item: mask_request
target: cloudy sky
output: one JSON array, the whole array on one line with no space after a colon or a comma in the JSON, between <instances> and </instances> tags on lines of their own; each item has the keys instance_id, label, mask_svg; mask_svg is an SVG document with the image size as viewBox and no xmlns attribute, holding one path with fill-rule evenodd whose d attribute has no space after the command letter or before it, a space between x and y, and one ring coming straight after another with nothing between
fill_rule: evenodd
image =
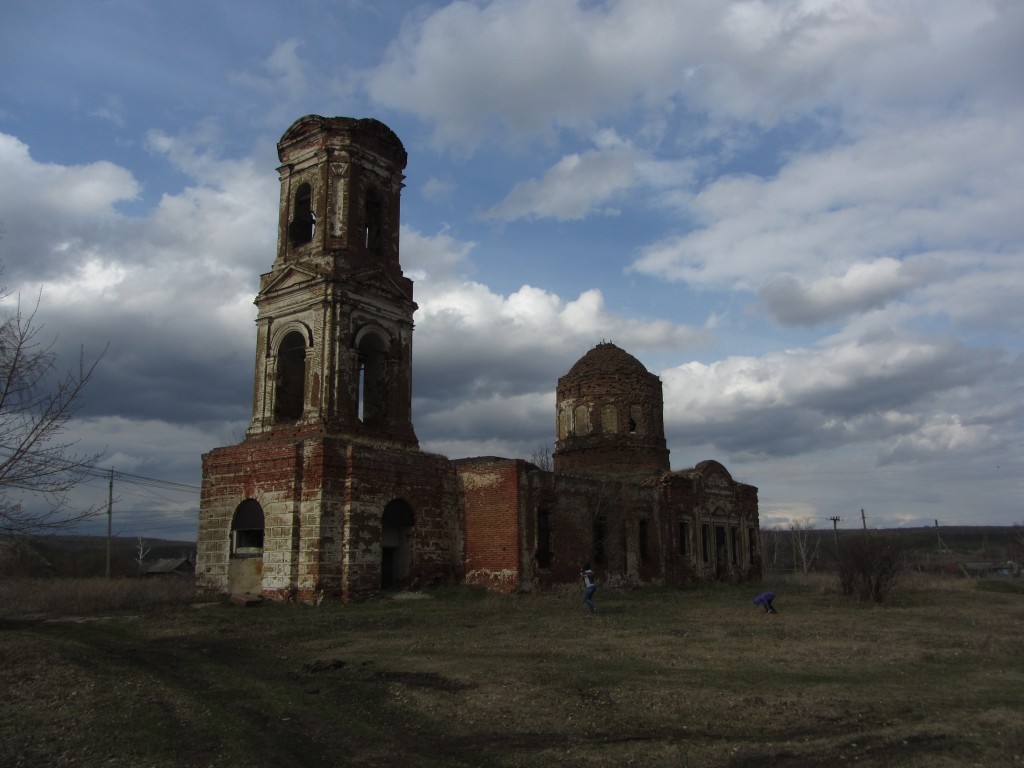
<instances>
[{"instance_id":1,"label":"cloudy sky","mask_svg":"<svg viewBox=\"0 0 1024 768\"><path fill-rule=\"evenodd\" d=\"M422 448L455 458L477 455L529 456L554 441L555 382L594 344L609 340L636 356L664 382L666 428L673 469L717 458L740 480L758 486L764 525L806 518L819 528L850 527L900 525L1012 524L1024 521L1024 4L1011 0L499 0L486 1L292 0L287 3L244 0L5 0L0 11L0 251L3 284L24 302L42 294L39 316L69 362L107 350L72 433L84 451L104 451L101 467L198 487L202 452L242 440L251 413L256 285L275 257L278 191L276 141L303 114L375 117L393 128L408 149L401 250L404 271L415 280L414 421ZM194 535L198 494L118 482L114 529L128 535ZM79 503L107 495L105 480L81 488Z\"/></svg>"}]
</instances>

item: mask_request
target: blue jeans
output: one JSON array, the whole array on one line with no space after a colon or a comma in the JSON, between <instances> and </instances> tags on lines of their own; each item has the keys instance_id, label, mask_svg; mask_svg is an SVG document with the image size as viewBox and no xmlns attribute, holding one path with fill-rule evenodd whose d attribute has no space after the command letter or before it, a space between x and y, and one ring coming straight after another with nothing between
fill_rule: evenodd
<instances>
[{"instance_id":1,"label":"blue jeans","mask_svg":"<svg viewBox=\"0 0 1024 768\"><path fill-rule=\"evenodd\" d=\"M592 598L598 587L594 585L586 588L583 594L583 600L587 606L590 613L596 613L597 608L596 604Z\"/></svg>"}]
</instances>

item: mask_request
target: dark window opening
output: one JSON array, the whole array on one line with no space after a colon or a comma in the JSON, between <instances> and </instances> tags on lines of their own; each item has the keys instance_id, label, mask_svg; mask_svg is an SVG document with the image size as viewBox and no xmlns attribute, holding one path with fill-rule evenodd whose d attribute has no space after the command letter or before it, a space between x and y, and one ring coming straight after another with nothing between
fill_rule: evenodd
<instances>
[{"instance_id":1,"label":"dark window opening","mask_svg":"<svg viewBox=\"0 0 1024 768\"><path fill-rule=\"evenodd\" d=\"M714 526L715 565L720 570L726 567L728 554L726 546L726 530L725 526L719 525Z\"/></svg>"},{"instance_id":2,"label":"dark window opening","mask_svg":"<svg viewBox=\"0 0 1024 768\"><path fill-rule=\"evenodd\" d=\"M688 522L683 521L678 523L679 541L679 554L683 556L689 556L691 548L690 545L690 526Z\"/></svg>"},{"instance_id":3,"label":"dark window opening","mask_svg":"<svg viewBox=\"0 0 1024 768\"><path fill-rule=\"evenodd\" d=\"M551 543L550 513L546 510L537 510L537 535L536 558L538 567L543 568L549 568L552 560Z\"/></svg>"},{"instance_id":4,"label":"dark window opening","mask_svg":"<svg viewBox=\"0 0 1024 768\"><path fill-rule=\"evenodd\" d=\"M387 397L386 386L387 354L387 345L378 335L369 332L359 344L359 361L357 411L357 417L363 424L379 424L385 422Z\"/></svg>"},{"instance_id":5,"label":"dark window opening","mask_svg":"<svg viewBox=\"0 0 1024 768\"><path fill-rule=\"evenodd\" d=\"M240 558L262 556L264 543L264 513L259 503L252 499L247 499L240 504L234 514L231 527L231 557Z\"/></svg>"},{"instance_id":6,"label":"dark window opening","mask_svg":"<svg viewBox=\"0 0 1024 768\"><path fill-rule=\"evenodd\" d=\"M295 331L286 334L277 351L276 377L277 381L274 411L276 421L281 422L295 422L302 416L304 404L305 365L306 347L304 335Z\"/></svg>"},{"instance_id":7,"label":"dark window opening","mask_svg":"<svg viewBox=\"0 0 1024 768\"><path fill-rule=\"evenodd\" d=\"M414 526L414 518L413 511L409 504L401 499L395 499L388 503L384 510L382 517L382 525L386 527L391 526L403 528Z\"/></svg>"},{"instance_id":8,"label":"dark window opening","mask_svg":"<svg viewBox=\"0 0 1024 768\"><path fill-rule=\"evenodd\" d=\"M740 530L738 526L732 526L730 531L731 535L732 553L732 561L733 565L739 565L740 561L740 548L741 544L740 537Z\"/></svg>"},{"instance_id":9,"label":"dark window opening","mask_svg":"<svg viewBox=\"0 0 1024 768\"><path fill-rule=\"evenodd\" d=\"M316 218L312 209L311 188L308 183L303 183L296 192L293 208L293 217L290 227L290 237L293 245L298 246L311 242L314 235Z\"/></svg>"},{"instance_id":10,"label":"dark window opening","mask_svg":"<svg viewBox=\"0 0 1024 768\"><path fill-rule=\"evenodd\" d=\"M367 249L378 254L381 250L382 205L377 189L369 188L366 193L364 219L364 244Z\"/></svg>"},{"instance_id":11,"label":"dark window opening","mask_svg":"<svg viewBox=\"0 0 1024 768\"><path fill-rule=\"evenodd\" d=\"M642 407L638 404L630 405L629 430L629 434L637 434L640 430L640 425L642 422Z\"/></svg>"},{"instance_id":12,"label":"dark window opening","mask_svg":"<svg viewBox=\"0 0 1024 768\"><path fill-rule=\"evenodd\" d=\"M701 525L702 531L702 561L706 564L710 562L710 543L711 535L710 526L706 524Z\"/></svg>"},{"instance_id":13,"label":"dark window opening","mask_svg":"<svg viewBox=\"0 0 1024 768\"><path fill-rule=\"evenodd\" d=\"M605 515L601 514L596 517L593 524L593 541L592 562L597 565L605 565L607 561L607 523Z\"/></svg>"},{"instance_id":14,"label":"dark window opening","mask_svg":"<svg viewBox=\"0 0 1024 768\"><path fill-rule=\"evenodd\" d=\"M648 520L640 520L638 524L638 554L641 563L646 563L649 557L648 544Z\"/></svg>"},{"instance_id":15,"label":"dark window opening","mask_svg":"<svg viewBox=\"0 0 1024 768\"><path fill-rule=\"evenodd\" d=\"M756 562L757 551L756 546L756 530L752 527L748 529L748 545L749 559L750 563Z\"/></svg>"},{"instance_id":16,"label":"dark window opening","mask_svg":"<svg viewBox=\"0 0 1024 768\"><path fill-rule=\"evenodd\" d=\"M381 588L386 590L406 582L411 575L412 563L412 535L414 527L414 515L411 506L404 499L394 499L386 505L381 517Z\"/></svg>"}]
</instances>

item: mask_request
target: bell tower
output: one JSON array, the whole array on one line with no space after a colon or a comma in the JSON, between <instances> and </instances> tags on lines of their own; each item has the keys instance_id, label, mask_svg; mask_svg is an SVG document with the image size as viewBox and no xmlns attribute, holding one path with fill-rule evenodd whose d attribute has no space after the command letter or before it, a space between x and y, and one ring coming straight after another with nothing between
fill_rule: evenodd
<instances>
[{"instance_id":1,"label":"bell tower","mask_svg":"<svg viewBox=\"0 0 1024 768\"><path fill-rule=\"evenodd\" d=\"M283 600L358 599L390 587L451 581L462 572L462 554L456 469L446 457L420 450L411 419L413 284L402 272L399 256L400 198L408 156L399 138L378 120L309 115L296 121L278 141L280 193L277 248L270 271L260 276L252 417L244 441L204 453L197 548L197 584L205 590Z\"/></svg>"},{"instance_id":2,"label":"bell tower","mask_svg":"<svg viewBox=\"0 0 1024 768\"><path fill-rule=\"evenodd\" d=\"M278 142L280 193L277 253L271 271L261 276L257 304L257 344L252 421L246 436L326 435L417 448L411 417L411 355L414 303L412 281L403 275L399 259L400 196L408 157L400 139L378 120L309 115L296 121Z\"/></svg>"}]
</instances>

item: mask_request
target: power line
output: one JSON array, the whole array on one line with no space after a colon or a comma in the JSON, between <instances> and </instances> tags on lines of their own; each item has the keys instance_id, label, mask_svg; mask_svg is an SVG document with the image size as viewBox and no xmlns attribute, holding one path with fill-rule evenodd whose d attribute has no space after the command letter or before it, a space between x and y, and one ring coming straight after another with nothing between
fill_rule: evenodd
<instances>
[{"instance_id":1,"label":"power line","mask_svg":"<svg viewBox=\"0 0 1024 768\"><path fill-rule=\"evenodd\" d=\"M72 461L61 461L51 457L47 457L55 466L53 471L77 472L90 477L106 480L113 474L114 478L137 485L145 487L151 487L180 492L200 492L200 487L179 482L119 471L109 468L103 468L97 464L91 465L80 464ZM14 456L17 450L9 446L0 446L0 450L9 452L10 456ZM42 456L45 452L37 451L25 451L26 456Z\"/></svg>"}]
</instances>

